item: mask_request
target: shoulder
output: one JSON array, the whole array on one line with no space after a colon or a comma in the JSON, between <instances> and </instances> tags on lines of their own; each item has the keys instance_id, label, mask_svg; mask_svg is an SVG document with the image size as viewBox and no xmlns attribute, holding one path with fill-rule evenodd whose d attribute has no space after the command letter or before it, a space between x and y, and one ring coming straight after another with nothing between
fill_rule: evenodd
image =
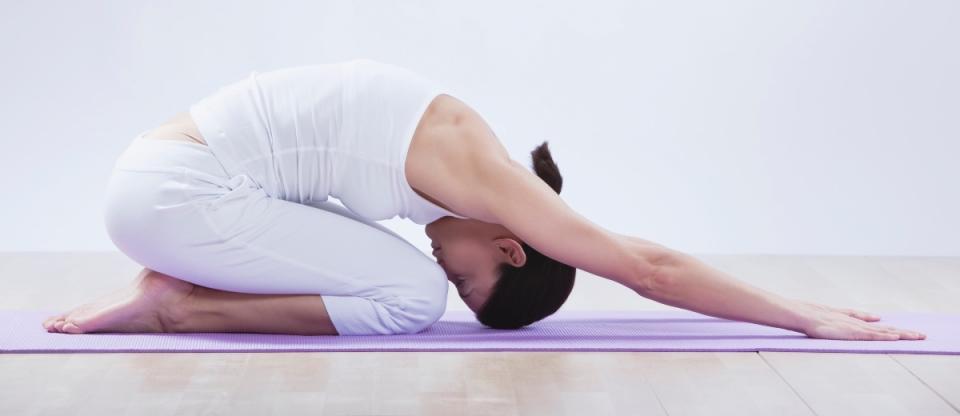
<instances>
[{"instance_id":1,"label":"shoulder","mask_svg":"<svg viewBox=\"0 0 960 416\"><path fill-rule=\"evenodd\" d=\"M405 168L408 181L412 187L430 196L455 212L468 217L483 220L486 215L476 210L482 201L478 201L480 194L475 191L498 175L502 175L516 166L490 127L479 113L462 101L449 95L441 94L434 98L418 124L410 148Z\"/></svg>"},{"instance_id":2,"label":"shoulder","mask_svg":"<svg viewBox=\"0 0 960 416\"><path fill-rule=\"evenodd\" d=\"M424 136L420 142L436 156L461 163L469 160L475 163L483 163L496 160L505 161L509 159L508 153L493 130L482 116L470 106L455 97L445 94L439 94L430 104L424 114L417 132ZM422 133L419 127L423 127Z\"/></svg>"}]
</instances>

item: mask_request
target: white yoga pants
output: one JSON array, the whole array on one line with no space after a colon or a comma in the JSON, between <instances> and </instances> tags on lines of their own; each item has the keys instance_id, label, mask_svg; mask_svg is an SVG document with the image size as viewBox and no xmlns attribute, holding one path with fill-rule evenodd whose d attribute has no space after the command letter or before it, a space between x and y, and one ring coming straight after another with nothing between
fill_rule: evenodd
<instances>
[{"instance_id":1,"label":"white yoga pants","mask_svg":"<svg viewBox=\"0 0 960 416\"><path fill-rule=\"evenodd\" d=\"M272 197L246 174L229 175L213 152L206 145L176 140L142 138L142 132L117 160L107 186L103 218L111 240L128 257L147 268L205 287L228 291L261 294L319 294L339 335L403 334L420 332L439 319L446 309L448 282L442 268L422 251L388 229L327 200L315 207Z\"/></svg>"}]
</instances>

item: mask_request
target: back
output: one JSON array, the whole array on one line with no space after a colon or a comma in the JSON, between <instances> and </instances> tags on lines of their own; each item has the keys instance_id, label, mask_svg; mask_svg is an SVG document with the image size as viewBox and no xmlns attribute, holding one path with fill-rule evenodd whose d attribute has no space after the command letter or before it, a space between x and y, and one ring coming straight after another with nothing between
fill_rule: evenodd
<instances>
[{"instance_id":1,"label":"back","mask_svg":"<svg viewBox=\"0 0 960 416\"><path fill-rule=\"evenodd\" d=\"M426 79L404 68L367 59L357 59L345 62L294 67L265 72L254 71L245 79L222 88L191 106L191 114L211 149L222 160L229 174L247 174L264 188L271 196L308 205L323 202L329 197L338 198L346 208L368 219L379 220L400 216L421 224L431 222L440 217L454 214L422 198L413 191L404 174L403 166L416 125L432 99L445 91Z\"/></svg>"}]
</instances>

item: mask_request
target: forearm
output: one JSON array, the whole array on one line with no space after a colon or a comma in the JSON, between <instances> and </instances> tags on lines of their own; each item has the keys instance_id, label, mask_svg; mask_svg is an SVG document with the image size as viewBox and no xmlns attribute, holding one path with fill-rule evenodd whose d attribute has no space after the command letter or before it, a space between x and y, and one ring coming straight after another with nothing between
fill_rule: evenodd
<instances>
[{"instance_id":1,"label":"forearm","mask_svg":"<svg viewBox=\"0 0 960 416\"><path fill-rule=\"evenodd\" d=\"M748 322L802 332L803 322L795 301L750 285L724 273L687 254L672 250L671 255L653 269L653 274L641 285L636 288L637 293L658 302L712 316L721 318Z\"/></svg>"}]
</instances>

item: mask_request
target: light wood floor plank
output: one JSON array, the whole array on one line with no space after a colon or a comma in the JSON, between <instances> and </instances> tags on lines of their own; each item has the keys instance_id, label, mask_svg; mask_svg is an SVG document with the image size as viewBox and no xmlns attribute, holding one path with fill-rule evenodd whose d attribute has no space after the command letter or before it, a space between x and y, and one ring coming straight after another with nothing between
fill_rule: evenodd
<instances>
[{"instance_id":1,"label":"light wood floor plank","mask_svg":"<svg viewBox=\"0 0 960 416\"><path fill-rule=\"evenodd\" d=\"M957 415L956 411L944 400L890 357L884 354L799 353L789 352L760 352L761 356L791 385L816 414L821 416L838 415L848 416L853 415Z\"/></svg>"},{"instance_id":2,"label":"light wood floor plank","mask_svg":"<svg viewBox=\"0 0 960 416\"><path fill-rule=\"evenodd\" d=\"M725 353L695 352L655 352L651 353L632 353L636 358L627 369L633 370L622 374L623 382L627 383L639 375L643 375L650 389L654 391L667 413L672 416L689 415L813 415L800 399L756 353L741 352Z\"/></svg>"},{"instance_id":3,"label":"light wood floor plank","mask_svg":"<svg viewBox=\"0 0 960 416\"><path fill-rule=\"evenodd\" d=\"M890 354L890 357L897 361L945 400L960 414L960 357L956 356L901 354Z\"/></svg>"},{"instance_id":4,"label":"light wood floor plank","mask_svg":"<svg viewBox=\"0 0 960 416\"><path fill-rule=\"evenodd\" d=\"M812 414L784 382L754 353L585 353L545 352L407 353L401 352L367 353L340 352L334 353L196 353L13 355L0 358L0 384L11 387L0 393L4 414L84 413L139 414L205 413L278 414L315 410L328 414L425 415L516 415L608 415L631 414L660 415L807 415Z\"/></svg>"}]
</instances>

